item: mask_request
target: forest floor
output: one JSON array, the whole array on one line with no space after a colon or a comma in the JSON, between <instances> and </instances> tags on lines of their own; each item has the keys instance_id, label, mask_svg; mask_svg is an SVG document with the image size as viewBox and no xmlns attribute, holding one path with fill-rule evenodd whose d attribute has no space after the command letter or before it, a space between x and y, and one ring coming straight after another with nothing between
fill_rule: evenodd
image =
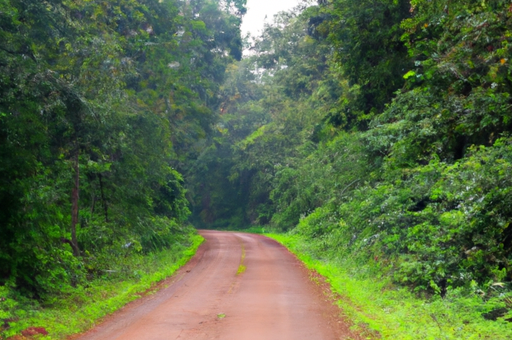
<instances>
[{"instance_id":1,"label":"forest floor","mask_svg":"<svg viewBox=\"0 0 512 340\"><path fill-rule=\"evenodd\" d=\"M342 318L340 309L333 304L333 297L328 287L319 276L306 269L302 263L284 247L275 241L261 235L212 231L199 232L207 240L200 247L194 257L172 277L161 284L165 287L156 293L135 301L106 319L103 323L86 333L72 338L83 340L115 339L119 340L140 339L221 339L225 340L278 339L310 340L335 339L363 339L349 329L349 324Z\"/></svg>"}]
</instances>

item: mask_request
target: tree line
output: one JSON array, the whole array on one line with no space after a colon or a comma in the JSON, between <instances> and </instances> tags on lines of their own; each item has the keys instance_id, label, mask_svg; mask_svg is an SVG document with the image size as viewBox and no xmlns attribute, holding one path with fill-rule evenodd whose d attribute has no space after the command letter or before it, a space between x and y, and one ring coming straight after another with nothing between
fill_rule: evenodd
<instances>
[{"instance_id":1,"label":"tree line","mask_svg":"<svg viewBox=\"0 0 512 340\"><path fill-rule=\"evenodd\" d=\"M241 58L242 42L239 29L245 2L228 0L221 3L209 0L174 1L140 0L92 1L72 0L9 0L0 2L0 283L35 298L56 294L105 274L111 258L151 252L186 240L190 229L187 218L190 213L182 174L199 151L210 132L219 101L217 94L224 78L224 70L229 63Z\"/></svg>"},{"instance_id":2,"label":"tree line","mask_svg":"<svg viewBox=\"0 0 512 340\"><path fill-rule=\"evenodd\" d=\"M307 240L315 256L322 258L354 258L362 264L376 264L396 281L420 292L443 295L451 289L479 290L493 296L510 288L512 251L511 197L512 179L511 98L512 86L511 65L512 10L508 1L441 1L333 0L306 3L292 11L279 14L253 42L250 56L230 66L221 91L223 98L215 137L199 157L190 175L198 185L192 187L192 219L197 226L225 228L258 225L293 233Z\"/></svg>"},{"instance_id":3,"label":"tree line","mask_svg":"<svg viewBox=\"0 0 512 340\"><path fill-rule=\"evenodd\" d=\"M479 289L488 292L511 288L512 230L511 68L512 10L508 1L349 0L305 1L292 11L279 13L258 36L241 39L239 27L245 11L245 1L67 0L11 0L0 3L0 174L0 282L37 298L56 293L102 274L110 257L151 252L185 240L191 224L198 228L241 229L255 225L293 233L307 240L315 257L352 258L363 264L374 263L397 282L420 292L443 295L451 289ZM249 53L242 58L243 46Z\"/></svg>"}]
</instances>

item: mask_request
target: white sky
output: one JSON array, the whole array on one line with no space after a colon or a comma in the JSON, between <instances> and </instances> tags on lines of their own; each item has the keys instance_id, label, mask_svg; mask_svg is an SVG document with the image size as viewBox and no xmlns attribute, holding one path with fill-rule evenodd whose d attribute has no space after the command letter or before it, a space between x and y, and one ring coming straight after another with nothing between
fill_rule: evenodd
<instances>
[{"instance_id":1,"label":"white sky","mask_svg":"<svg viewBox=\"0 0 512 340\"><path fill-rule=\"evenodd\" d=\"M273 15L281 11L287 10L292 8L299 4L301 0L247 0L247 12L243 19L241 28L242 32L242 36L245 36L248 31L253 35L257 35L257 33L263 29L265 15L267 15L267 21L272 23Z\"/></svg>"}]
</instances>

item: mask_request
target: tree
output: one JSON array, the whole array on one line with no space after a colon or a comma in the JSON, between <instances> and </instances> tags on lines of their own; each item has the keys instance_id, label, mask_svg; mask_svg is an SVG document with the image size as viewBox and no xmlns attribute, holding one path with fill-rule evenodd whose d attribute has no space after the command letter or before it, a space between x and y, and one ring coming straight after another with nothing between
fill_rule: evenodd
<instances>
[{"instance_id":1,"label":"tree","mask_svg":"<svg viewBox=\"0 0 512 340\"><path fill-rule=\"evenodd\" d=\"M339 112L329 115L329 121L336 125L349 129L367 129L369 120L379 114L397 91L404 85L403 73L412 65L411 60L407 58L407 48L400 38L404 32L400 25L402 21L410 16L410 8L409 1L367 0L369 1L335 0L322 6L322 12L323 20L318 20L314 24L318 33L327 37L334 50L334 60L339 65L342 76L348 81L349 91L339 99L338 105L342 108Z\"/></svg>"},{"instance_id":2,"label":"tree","mask_svg":"<svg viewBox=\"0 0 512 340\"><path fill-rule=\"evenodd\" d=\"M239 20L244 11L243 1L227 2L225 10L237 10L231 14L221 10L218 3L207 1L195 1L188 3L163 2L155 0L79 1L68 0L14 1L0 3L0 78L0 136L2 147L0 153L1 174L0 201L5 204L0 212L0 283L10 282L26 293L41 297L58 292L85 280L85 267L93 275L101 275L103 254L120 252L125 244L136 244L128 252L148 252L171 245L184 233L188 210L183 179L179 171L187 168L211 129L212 110L218 106L217 95L226 65L239 55Z\"/></svg>"}]
</instances>

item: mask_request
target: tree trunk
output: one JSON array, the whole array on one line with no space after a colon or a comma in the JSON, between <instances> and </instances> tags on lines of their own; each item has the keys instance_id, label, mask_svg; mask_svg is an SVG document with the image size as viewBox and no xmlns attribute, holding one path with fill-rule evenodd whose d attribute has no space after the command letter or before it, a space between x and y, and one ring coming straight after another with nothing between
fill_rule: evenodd
<instances>
[{"instance_id":1,"label":"tree trunk","mask_svg":"<svg viewBox=\"0 0 512 340\"><path fill-rule=\"evenodd\" d=\"M105 216L105 222L107 223L109 222L108 217L108 207L104 194L103 184L101 172L98 175L100 187L101 198Z\"/></svg>"},{"instance_id":2,"label":"tree trunk","mask_svg":"<svg viewBox=\"0 0 512 340\"><path fill-rule=\"evenodd\" d=\"M75 173L74 184L72 192L72 217L71 234L71 238L73 253L76 257L80 256L80 251L77 240L76 235L76 227L78 223L79 209L79 174L80 176L79 169L79 148L77 143L74 160L74 171Z\"/></svg>"},{"instance_id":3,"label":"tree trunk","mask_svg":"<svg viewBox=\"0 0 512 340\"><path fill-rule=\"evenodd\" d=\"M95 194L93 192L91 195L91 206L90 210L91 216L94 214L95 210L96 203L97 199Z\"/></svg>"}]
</instances>

